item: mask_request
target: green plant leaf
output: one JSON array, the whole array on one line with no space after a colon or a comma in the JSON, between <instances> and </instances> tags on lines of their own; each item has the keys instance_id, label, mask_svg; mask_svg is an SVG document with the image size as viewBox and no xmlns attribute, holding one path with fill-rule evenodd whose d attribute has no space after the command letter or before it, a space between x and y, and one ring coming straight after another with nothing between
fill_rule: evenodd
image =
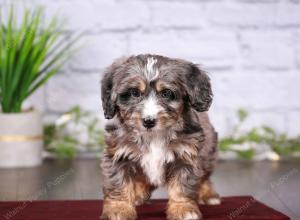
<instances>
[{"instance_id":1,"label":"green plant leaf","mask_svg":"<svg viewBox=\"0 0 300 220\"><path fill-rule=\"evenodd\" d=\"M240 122L243 122L248 116L248 112L244 109L240 108L239 110L238 108L237 114Z\"/></svg>"},{"instance_id":2,"label":"green plant leaf","mask_svg":"<svg viewBox=\"0 0 300 220\"><path fill-rule=\"evenodd\" d=\"M61 41L59 36L63 36L59 22L58 17L53 17L48 23L44 25L44 10L41 6L34 9L24 9L24 13L21 24L17 25L15 21L18 20L14 5L12 4L8 13L8 20L3 19L2 11L6 8L0 8L0 97L1 111L6 112L20 112L22 109L22 103L34 92L48 81L53 75L57 74L64 63L71 57L75 43L79 40L79 36L72 38L70 42Z\"/></svg>"},{"instance_id":3,"label":"green plant leaf","mask_svg":"<svg viewBox=\"0 0 300 220\"><path fill-rule=\"evenodd\" d=\"M60 157L65 157L70 158L74 157L78 153L78 149L84 147L87 151L94 152L98 152L102 150L104 145L104 133L102 129L98 128L99 122L98 118L90 112L82 110L79 106L75 106L69 111L64 114L64 116L68 115L68 120L61 125L50 124L44 126L44 133L45 141L44 139L45 146L45 150L53 153ZM88 143L81 143L77 140L78 136L77 126L81 128L81 132L86 132L88 136ZM68 130L71 127L76 131Z\"/></svg>"},{"instance_id":4,"label":"green plant leaf","mask_svg":"<svg viewBox=\"0 0 300 220\"><path fill-rule=\"evenodd\" d=\"M252 159L255 155L255 151L252 149L248 149L250 150L240 151L236 151L237 153L240 157L241 158L248 160Z\"/></svg>"},{"instance_id":5,"label":"green plant leaf","mask_svg":"<svg viewBox=\"0 0 300 220\"><path fill-rule=\"evenodd\" d=\"M254 142L258 144L267 145L269 146L271 150L282 156L290 156L295 155L296 152L299 156L300 150L300 136L293 138L288 137L286 133L280 133L276 132L273 128L264 125L256 127L254 127L245 133L240 133L238 128L241 126L245 119L248 115L247 111L241 109L237 110L237 116L239 120L238 124L234 126L233 133L227 137L221 138L219 141L219 149L222 151L231 151L236 153L240 158L247 159L252 159L256 153L254 149L242 150L237 151L232 149L232 146L236 144L241 144L249 142Z\"/></svg>"}]
</instances>

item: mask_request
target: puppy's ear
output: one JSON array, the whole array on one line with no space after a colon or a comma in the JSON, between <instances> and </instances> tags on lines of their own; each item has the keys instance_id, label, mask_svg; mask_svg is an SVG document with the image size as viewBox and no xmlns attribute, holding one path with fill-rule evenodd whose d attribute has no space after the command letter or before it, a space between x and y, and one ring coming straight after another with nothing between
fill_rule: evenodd
<instances>
[{"instance_id":1,"label":"puppy's ear","mask_svg":"<svg viewBox=\"0 0 300 220\"><path fill-rule=\"evenodd\" d=\"M116 97L114 97L113 91L114 83L114 79L116 76L121 66L127 59L128 58L121 58L117 60L110 66L105 70L104 75L101 81L101 92L102 106L104 111L104 115L106 119L112 119L116 113L117 108L116 103Z\"/></svg>"},{"instance_id":2,"label":"puppy's ear","mask_svg":"<svg viewBox=\"0 0 300 220\"><path fill-rule=\"evenodd\" d=\"M189 99L190 103L193 108L199 112L209 111L208 110L211 104L213 95L211 87L210 80L207 74L203 71L199 69L197 65L193 64L190 64L190 70L186 76L186 89Z\"/></svg>"},{"instance_id":3,"label":"puppy's ear","mask_svg":"<svg viewBox=\"0 0 300 220\"><path fill-rule=\"evenodd\" d=\"M101 92L102 106L104 111L104 115L106 119L110 119L114 117L116 110L116 106L115 102L112 98L113 79L113 72L111 72L107 71L104 76L101 82Z\"/></svg>"}]
</instances>

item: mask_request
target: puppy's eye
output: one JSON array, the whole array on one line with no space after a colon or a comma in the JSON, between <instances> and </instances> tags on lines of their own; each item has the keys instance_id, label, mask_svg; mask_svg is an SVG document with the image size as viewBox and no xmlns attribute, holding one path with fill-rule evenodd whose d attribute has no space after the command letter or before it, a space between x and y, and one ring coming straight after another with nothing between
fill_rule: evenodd
<instances>
[{"instance_id":1,"label":"puppy's eye","mask_svg":"<svg viewBox=\"0 0 300 220\"><path fill-rule=\"evenodd\" d=\"M168 89L165 89L160 92L160 96L165 99L171 100L175 100L176 99L176 95L172 90Z\"/></svg>"},{"instance_id":2,"label":"puppy's eye","mask_svg":"<svg viewBox=\"0 0 300 220\"><path fill-rule=\"evenodd\" d=\"M120 100L123 101L127 101L132 97L136 97L136 98L141 96L141 95L140 91L136 88L131 88L126 91L120 94Z\"/></svg>"},{"instance_id":3,"label":"puppy's eye","mask_svg":"<svg viewBox=\"0 0 300 220\"><path fill-rule=\"evenodd\" d=\"M131 87L130 92L133 97L140 97L141 95L140 91L136 88L132 88Z\"/></svg>"}]
</instances>

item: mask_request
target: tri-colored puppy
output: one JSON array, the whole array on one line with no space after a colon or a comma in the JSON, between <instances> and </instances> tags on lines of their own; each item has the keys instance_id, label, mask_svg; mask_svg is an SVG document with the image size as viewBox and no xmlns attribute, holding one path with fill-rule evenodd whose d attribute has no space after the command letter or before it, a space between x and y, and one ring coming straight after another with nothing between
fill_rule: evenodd
<instances>
[{"instance_id":1,"label":"tri-colored puppy","mask_svg":"<svg viewBox=\"0 0 300 220\"><path fill-rule=\"evenodd\" d=\"M106 147L102 161L102 165L104 180L104 202L102 219L119 220L135 219L137 215L135 206L141 204L150 197L152 190L159 186L166 185L168 190L169 198L167 210L167 219L172 220L179 220L202 219L197 203L214 204L220 204L220 199L218 195L213 189L209 178L214 168L217 152L217 135L209 120L206 112L209 108L212 101L212 92L209 77L196 65L187 61L160 56L147 54L123 58L116 61L106 70L102 82L102 101L105 117L110 120L106 126Z\"/></svg>"}]
</instances>

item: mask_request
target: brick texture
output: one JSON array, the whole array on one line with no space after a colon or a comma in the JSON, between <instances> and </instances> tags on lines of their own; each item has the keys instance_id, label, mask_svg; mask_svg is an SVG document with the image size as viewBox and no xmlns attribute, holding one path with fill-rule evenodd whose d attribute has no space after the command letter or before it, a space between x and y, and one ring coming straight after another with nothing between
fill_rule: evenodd
<instances>
[{"instance_id":1,"label":"brick texture","mask_svg":"<svg viewBox=\"0 0 300 220\"><path fill-rule=\"evenodd\" d=\"M49 115L58 114L77 104L86 109L101 113L100 108L100 102L99 81L104 68L116 58L123 55L143 53L154 53L187 59L200 64L208 71L212 80L215 97L210 114L215 125L221 136L228 134L235 119L234 112L241 107L247 109L251 115L245 125L245 129L261 124L266 124L282 132L287 132L291 135L300 134L299 120L300 114L300 1L290 0L270 0L254 1L250 0L204 1L189 0L185 1L172 0L174 1L158 0L153 1L141 0L24 0L25 4L30 7L41 5L45 6L47 18L57 15L66 22L65 28L68 33L74 33L85 32L80 42L82 48L65 66L60 74L50 80L46 87L33 96L26 103L26 107L32 104ZM0 7L6 7L5 1L0 0Z\"/></svg>"}]
</instances>

